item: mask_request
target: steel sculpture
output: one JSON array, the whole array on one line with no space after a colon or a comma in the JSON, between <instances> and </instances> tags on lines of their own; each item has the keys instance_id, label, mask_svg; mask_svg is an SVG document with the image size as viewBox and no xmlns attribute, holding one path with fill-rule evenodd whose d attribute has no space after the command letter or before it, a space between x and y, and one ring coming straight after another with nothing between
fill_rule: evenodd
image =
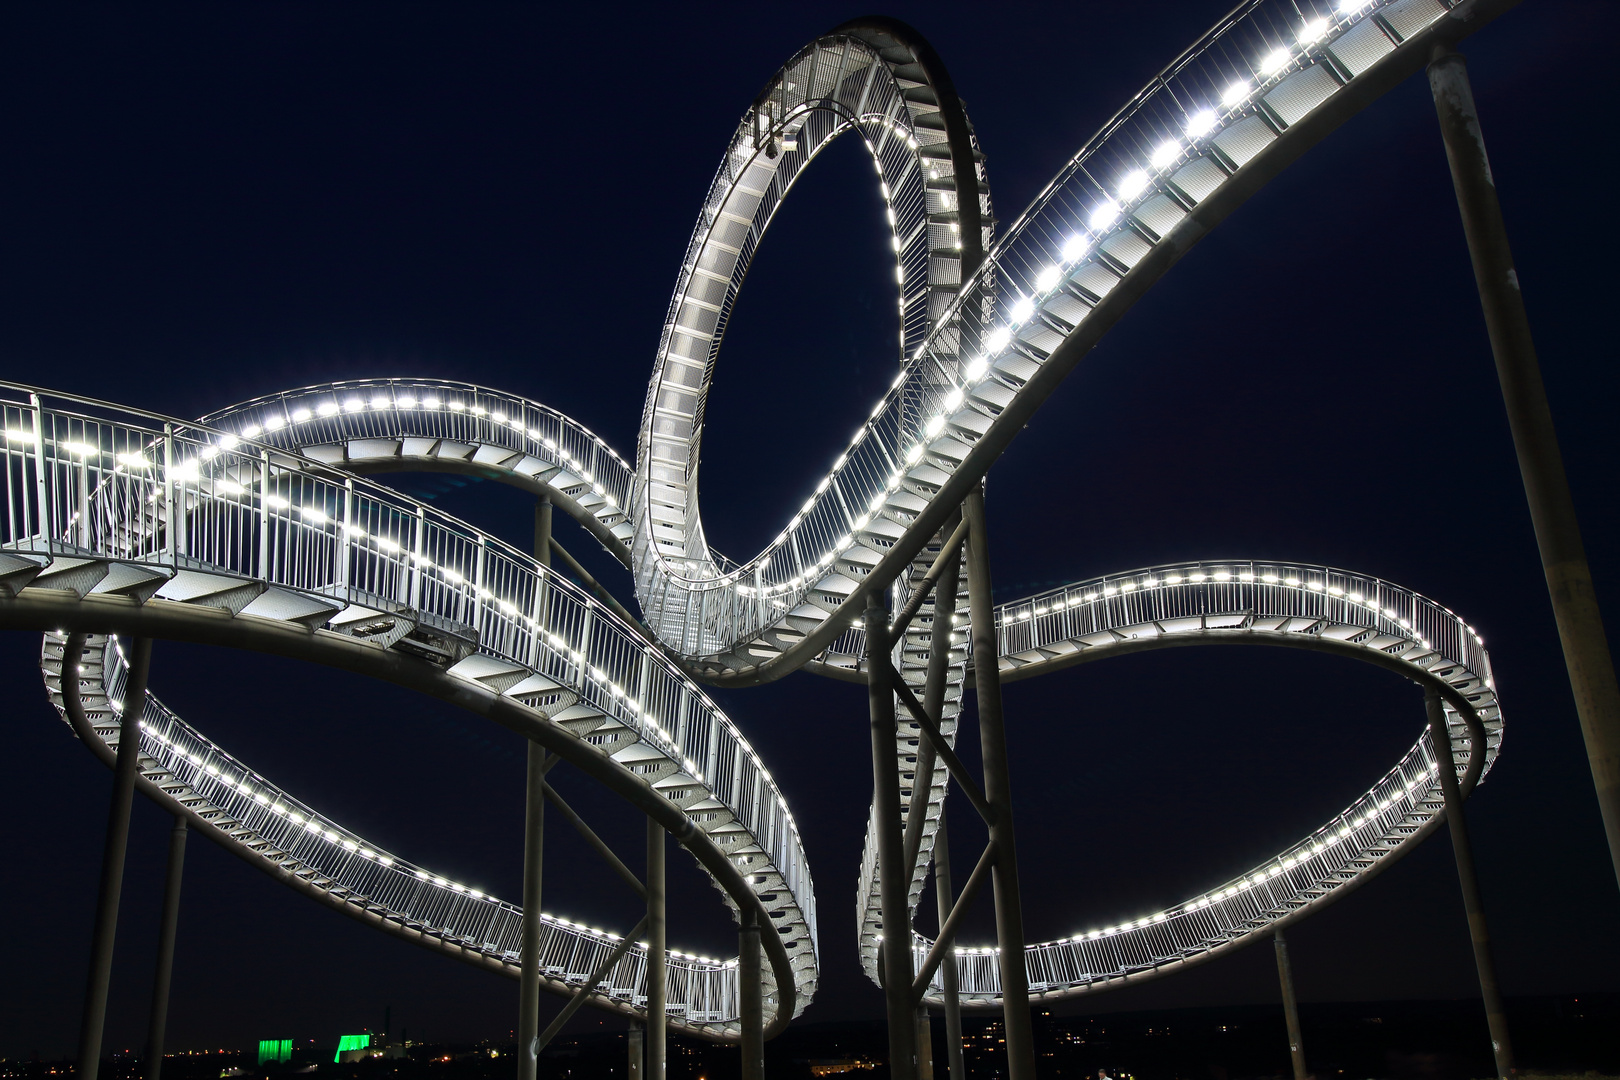
<instances>
[{"instance_id":1,"label":"steel sculpture","mask_svg":"<svg viewBox=\"0 0 1620 1080\"><path fill-rule=\"evenodd\" d=\"M1266 936L1282 951L1282 929L1369 879L1437 827L1489 770L1503 731L1488 656L1477 632L1447 607L1373 577L1301 563L1222 560L1143 568L992 607L981 481L1018 430L1110 326L1204 234L1333 128L1511 5L1510 0L1406 0L1318 5L1249 0L1180 56L1077 154L1003 237L995 240L983 155L943 64L917 33L873 18L842 26L794 55L752 103L726 149L685 255L655 361L633 465L579 424L533 400L459 381L386 378L304 387L186 421L14 384L0 384L7 510L0 554L0 626L47 630L42 660L50 696L77 735L118 773L103 892L115 909L130 794L137 787L188 825L294 889L393 935L524 980L520 1022L532 1076L538 988L643 1018L648 1076L661 1076L664 1028L743 1043L745 1075L760 1075L762 1041L804 1009L818 981L815 895L794 819L764 763L697 683L750 686L802 669L869 685L875 797L856 890L862 965L885 986L895 1076L917 1068L917 1007L939 1005L959 1033L958 1003L1004 1008L1012 1077L1032 1076L1027 1000L1091 993L1199 963ZM1275 857L1167 909L1040 944L1024 941L998 684L1138 650L1236 643L1319 650L1389 668L1426 690L1432 722L1401 760L1349 808ZM870 151L892 232L900 328L897 377L811 497L761 553L736 563L708 547L697 504L697 463L708 383L736 294L773 215L806 165L837 136L853 131ZM524 910L415 865L347 830L229 755L144 689L145 655L156 636L277 653L388 679L487 716L530 740ZM647 942L538 915L543 803L593 835L544 780L558 760L582 769L649 816L646 880L594 844L648 903ZM534 556L366 478L421 469L473 473L529 490L538 500ZM739 921L740 957L725 961L663 951L663 849L668 832L713 876ZM948 775L988 823L992 841L956 898L942 848ZM640 612L633 616L555 542L552 507L576 520L630 571ZM984 881L994 882L1000 948L959 949L953 929ZM977 694L986 772L975 780L952 749L966 689ZM910 923L933 865L942 939L917 936ZM84 1029L99 1043L93 992Z\"/></svg>"}]
</instances>

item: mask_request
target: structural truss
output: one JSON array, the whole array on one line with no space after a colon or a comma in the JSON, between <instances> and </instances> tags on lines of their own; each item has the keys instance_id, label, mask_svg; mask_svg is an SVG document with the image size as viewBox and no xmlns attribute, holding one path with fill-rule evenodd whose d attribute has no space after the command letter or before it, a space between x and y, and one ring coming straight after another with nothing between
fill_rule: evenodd
<instances>
[{"instance_id":1,"label":"structural truss","mask_svg":"<svg viewBox=\"0 0 1620 1080\"><path fill-rule=\"evenodd\" d=\"M520 910L363 838L238 760L154 697L126 702L123 640L133 635L208 641L360 670L444 698L540 742L664 823L713 877L731 908L749 907L767 927L766 1018L773 1031L804 1009L818 982L816 899L797 824L767 765L698 683L746 687L802 669L861 680L865 662L860 617L871 593L901 611L939 554L948 520L1030 416L1106 331L1192 245L1317 140L1507 5L1483 0L1307 3L1245 2L1171 64L1086 144L1001 237L994 238L988 180L972 127L933 51L897 23L857 22L818 39L794 56L756 97L727 145L686 251L657 350L633 463L569 417L523 397L460 381L387 379L304 387L187 421L15 384L2 384L6 512L0 557L0 626L46 630L42 664L51 698L89 748L111 761L124 708L140 708L142 789L272 877L381 930L511 975L517 972ZM998 607L995 662L1006 681L1142 649L1240 642L1316 648L1388 667L1444 694L1457 753L1437 761L1426 734L1351 806L1273 857L1162 910L1025 947L1030 990L1049 997L1092 991L1208 958L1322 906L1391 862L1435 827L1442 805L1436 770L1455 769L1469 787L1489 769L1502 733L1489 660L1478 633L1447 607L1377 578L1303 563L1219 560L1118 573ZM897 375L828 473L762 552L735 562L708 546L699 512L697 473L705 400L733 302L775 212L811 159L845 133L863 140L887 209L897 290ZM510 544L367 478L424 469L489 476L553 500L630 570L640 625ZM890 658L914 694L922 694L937 619L953 626L940 728L949 741L972 673L965 588L922 604ZM668 1022L709 1038L738 1037L737 961L670 954ZM611 930L546 919L543 973L554 989L570 993L622 944ZM875 979L880 924L876 846L868 834L855 895L862 961ZM594 992L595 1003L632 1014L644 1008L646 951L631 946ZM963 997L992 1004L1001 993L992 950L955 950ZM910 901L920 897L948 780L940 769L926 794ZM909 795L920 732L900 724L901 788Z\"/></svg>"}]
</instances>

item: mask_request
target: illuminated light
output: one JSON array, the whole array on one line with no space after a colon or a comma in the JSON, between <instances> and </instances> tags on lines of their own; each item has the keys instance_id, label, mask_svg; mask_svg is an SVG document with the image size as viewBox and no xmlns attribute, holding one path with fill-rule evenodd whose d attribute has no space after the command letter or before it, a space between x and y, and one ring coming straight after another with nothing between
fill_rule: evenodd
<instances>
[{"instance_id":1,"label":"illuminated light","mask_svg":"<svg viewBox=\"0 0 1620 1080\"><path fill-rule=\"evenodd\" d=\"M328 522L331 518L323 511L314 507L305 506L298 508L301 516L312 523L321 524Z\"/></svg>"},{"instance_id":2,"label":"illuminated light","mask_svg":"<svg viewBox=\"0 0 1620 1080\"><path fill-rule=\"evenodd\" d=\"M1001 351L1011 342L1011 329L1002 325L991 331L986 339L987 348L991 354Z\"/></svg>"},{"instance_id":3,"label":"illuminated light","mask_svg":"<svg viewBox=\"0 0 1620 1080\"><path fill-rule=\"evenodd\" d=\"M250 424L245 427L242 432L243 436L247 438L256 438L263 430L258 424Z\"/></svg>"},{"instance_id":4,"label":"illuminated light","mask_svg":"<svg viewBox=\"0 0 1620 1080\"><path fill-rule=\"evenodd\" d=\"M1322 583L1318 581L1313 580L1306 582L1306 588L1312 591L1322 591L1323 587Z\"/></svg>"},{"instance_id":5,"label":"illuminated light","mask_svg":"<svg viewBox=\"0 0 1620 1080\"><path fill-rule=\"evenodd\" d=\"M60 445L70 453L79 456L87 456L97 452L97 448L88 444L81 442L67 442Z\"/></svg>"},{"instance_id":6,"label":"illuminated light","mask_svg":"<svg viewBox=\"0 0 1620 1080\"><path fill-rule=\"evenodd\" d=\"M1212 575L1215 581L1224 582L1230 580L1231 574L1225 570L1215 570Z\"/></svg>"},{"instance_id":7,"label":"illuminated light","mask_svg":"<svg viewBox=\"0 0 1620 1080\"><path fill-rule=\"evenodd\" d=\"M1133 199L1147 189L1151 181L1146 171L1142 170L1135 170L1125 176L1119 184L1118 192L1120 199L1127 201Z\"/></svg>"},{"instance_id":8,"label":"illuminated light","mask_svg":"<svg viewBox=\"0 0 1620 1080\"><path fill-rule=\"evenodd\" d=\"M1263 582L1273 584L1278 583L1279 579L1278 575L1271 573L1266 573L1261 576Z\"/></svg>"},{"instance_id":9,"label":"illuminated light","mask_svg":"<svg viewBox=\"0 0 1620 1080\"><path fill-rule=\"evenodd\" d=\"M1181 144L1177 141L1171 140L1163 143L1156 149L1150 157L1150 164L1157 169L1162 169L1174 162L1181 153Z\"/></svg>"},{"instance_id":10,"label":"illuminated light","mask_svg":"<svg viewBox=\"0 0 1620 1080\"><path fill-rule=\"evenodd\" d=\"M962 390L959 388L955 388L944 398L944 407L946 410L953 411L961 405L964 397Z\"/></svg>"},{"instance_id":11,"label":"illuminated light","mask_svg":"<svg viewBox=\"0 0 1620 1080\"><path fill-rule=\"evenodd\" d=\"M1300 578L1292 576L1284 579L1285 584L1291 587L1298 587L1301 583Z\"/></svg>"},{"instance_id":12,"label":"illuminated light","mask_svg":"<svg viewBox=\"0 0 1620 1080\"><path fill-rule=\"evenodd\" d=\"M8 441L17 442L25 442L32 441L33 437L33 433L29 430L17 429L7 429L6 436Z\"/></svg>"},{"instance_id":13,"label":"illuminated light","mask_svg":"<svg viewBox=\"0 0 1620 1080\"><path fill-rule=\"evenodd\" d=\"M1299 43L1303 45L1308 45L1317 41L1327 34L1329 27L1329 20L1325 18L1317 18L1306 23L1302 26L1297 36Z\"/></svg>"},{"instance_id":14,"label":"illuminated light","mask_svg":"<svg viewBox=\"0 0 1620 1080\"><path fill-rule=\"evenodd\" d=\"M1009 318L1014 323L1023 323L1033 314L1035 306L1033 300L1028 297L1022 297L1013 304L1009 312Z\"/></svg>"},{"instance_id":15,"label":"illuminated light","mask_svg":"<svg viewBox=\"0 0 1620 1080\"><path fill-rule=\"evenodd\" d=\"M379 395L372 396L369 403L372 409L381 411L391 409L391 400L385 395Z\"/></svg>"},{"instance_id":16,"label":"illuminated light","mask_svg":"<svg viewBox=\"0 0 1620 1080\"><path fill-rule=\"evenodd\" d=\"M1090 237L1082 233L1073 234L1065 241L1061 251L1062 258L1066 262L1073 263L1084 257L1090 249Z\"/></svg>"},{"instance_id":17,"label":"illuminated light","mask_svg":"<svg viewBox=\"0 0 1620 1080\"><path fill-rule=\"evenodd\" d=\"M218 480L215 485L216 489L225 494L234 496L244 494L247 489L242 485L230 480Z\"/></svg>"},{"instance_id":18,"label":"illuminated light","mask_svg":"<svg viewBox=\"0 0 1620 1080\"><path fill-rule=\"evenodd\" d=\"M323 417L328 417L340 412L340 406L335 401L324 401L316 409L317 414Z\"/></svg>"},{"instance_id":19,"label":"illuminated light","mask_svg":"<svg viewBox=\"0 0 1620 1080\"><path fill-rule=\"evenodd\" d=\"M925 428L925 432L930 438L938 435L943 428L945 420L943 415L937 415L929 420Z\"/></svg>"},{"instance_id":20,"label":"illuminated light","mask_svg":"<svg viewBox=\"0 0 1620 1080\"><path fill-rule=\"evenodd\" d=\"M1095 232L1106 228L1118 220L1122 213L1122 209L1118 203L1111 199L1107 199L1093 210L1088 219L1088 226Z\"/></svg>"},{"instance_id":21,"label":"illuminated light","mask_svg":"<svg viewBox=\"0 0 1620 1080\"><path fill-rule=\"evenodd\" d=\"M271 415L265 419L264 428L269 431L276 431L286 426L286 419L278 415Z\"/></svg>"},{"instance_id":22,"label":"illuminated light","mask_svg":"<svg viewBox=\"0 0 1620 1080\"><path fill-rule=\"evenodd\" d=\"M365 406L364 402L360 397L351 396L342 403L342 409L346 412L358 412L363 410Z\"/></svg>"},{"instance_id":23,"label":"illuminated light","mask_svg":"<svg viewBox=\"0 0 1620 1080\"><path fill-rule=\"evenodd\" d=\"M442 403L441 399L436 396L430 395L422 399L421 404L425 409L437 409L441 407Z\"/></svg>"},{"instance_id":24,"label":"illuminated light","mask_svg":"<svg viewBox=\"0 0 1620 1080\"><path fill-rule=\"evenodd\" d=\"M414 396L408 395L400 395L396 401L396 407L403 409L410 409L415 408L417 404L417 400Z\"/></svg>"},{"instance_id":25,"label":"illuminated light","mask_svg":"<svg viewBox=\"0 0 1620 1080\"><path fill-rule=\"evenodd\" d=\"M1221 99L1222 104L1230 108L1244 100L1250 92L1251 84L1247 81L1239 81L1231 84L1223 91Z\"/></svg>"},{"instance_id":26,"label":"illuminated light","mask_svg":"<svg viewBox=\"0 0 1620 1080\"><path fill-rule=\"evenodd\" d=\"M1201 572L1193 572L1188 574L1188 580L1193 583L1203 583L1206 579L1206 575Z\"/></svg>"},{"instance_id":27,"label":"illuminated light","mask_svg":"<svg viewBox=\"0 0 1620 1080\"><path fill-rule=\"evenodd\" d=\"M1186 122L1185 129L1188 136L1195 139L1200 138L1216 128L1218 121L1217 113L1210 109L1204 109L1195 112L1189 116Z\"/></svg>"},{"instance_id":28,"label":"illuminated light","mask_svg":"<svg viewBox=\"0 0 1620 1080\"><path fill-rule=\"evenodd\" d=\"M896 270L897 283L904 285L905 276L904 275L904 268L897 265Z\"/></svg>"},{"instance_id":29,"label":"illuminated light","mask_svg":"<svg viewBox=\"0 0 1620 1080\"><path fill-rule=\"evenodd\" d=\"M151 467L151 463L139 454L128 453L117 454L116 460L119 464L131 469L146 469Z\"/></svg>"},{"instance_id":30,"label":"illuminated light","mask_svg":"<svg viewBox=\"0 0 1620 1080\"><path fill-rule=\"evenodd\" d=\"M1329 586L1326 591L1331 595L1336 596L1344 596L1344 590L1336 586Z\"/></svg>"},{"instance_id":31,"label":"illuminated light","mask_svg":"<svg viewBox=\"0 0 1620 1080\"><path fill-rule=\"evenodd\" d=\"M218 443L219 447L224 450L230 450L235 448L240 442L239 438L234 434L226 433L221 436Z\"/></svg>"},{"instance_id":32,"label":"illuminated light","mask_svg":"<svg viewBox=\"0 0 1620 1080\"><path fill-rule=\"evenodd\" d=\"M199 467L196 460L188 460L174 467L171 471L171 478L183 482L195 482L200 478Z\"/></svg>"},{"instance_id":33,"label":"illuminated light","mask_svg":"<svg viewBox=\"0 0 1620 1080\"><path fill-rule=\"evenodd\" d=\"M1044 293L1052 291L1060 282L1062 278L1062 272L1060 268L1055 266L1049 266L1041 271L1036 280L1035 285L1037 292Z\"/></svg>"},{"instance_id":34,"label":"illuminated light","mask_svg":"<svg viewBox=\"0 0 1620 1080\"><path fill-rule=\"evenodd\" d=\"M298 423L307 422L313 415L309 409L300 407L292 411L291 416L292 421Z\"/></svg>"},{"instance_id":35,"label":"illuminated light","mask_svg":"<svg viewBox=\"0 0 1620 1080\"><path fill-rule=\"evenodd\" d=\"M984 375L988 367L988 360L983 354L970 360L962 372L963 379L969 382L975 381Z\"/></svg>"},{"instance_id":36,"label":"illuminated light","mask_svg":"<svg viewBox=\"0 0 1620 1080\"><path fill-rule=\"evenodd\" d=\"M1132 581L1125 581L1120 587L1121 591L1126 592L1135 591L1138 587L1136 582Z\"/></svg>"},{"instance_id":37,"label":"illuminated light","mask_svg":"<svg viewBox=\"0 0 1620 1080\"><path fill-rule=\"evenodd\" d=\"M1255 579L1255 576L1252 571L1242 571L1238 576L1240 581L1248 583L1252 583Z\"/></svg>"},{"instance_id":38,"label":"illuminated light","mask_svg":"<svg viewBox=\"0 0 1620 1080\"><path fill-rule=\"evenodd\" d=\"M448 408L453 411L458 412L466 411L466 404L458 400L453 400L448 403Z\"/></svg>"},{"instance_id":39,"label":"illuminated light","mask_svg":"<svg viewBox=\"0 0 1620 1080\"><path fill-rule=\"evenodd\" d=\"M1103 588L1103 595L1107 597L1111 597L1118 594L1118 588L1111 586Z\"/></svg>"},{"instance_id":40,"label":"illuminated light","mask_svg":"<svg viewBox=\"0 0 1620 1080\"><path fill-rule=\"evenodd\" d=\"M1181 584L1183 580L1182 576L1177 574L1170 574L1166 576L1165 581L1169 584L1174 585Z\"/></svg>"},{"instance_id":41,"label":"illuminated light","mask_svg":"<svg viewBox=\"0 0 1620 1080\"><path fill-rule=\"evenodd\" d=\"M497 411L491 414L491 418L494 422L503 424L507 422L507 417L503 412Z\"/></svg>"},{"instance_id":42,"label":"illuminated light","mask_svg":"<svg viewBox=\"0 0 1620 1080\"><path fill-rule=\"evenodd\" d=\"M1153 588L1158 587L1161 583L1159 579L1151 577L1149 577L1142 582L1142 587L1147 588Z\"/></svg>"},{"instance_id":43,"label":"illuminated light","mask_svg":"<svg viewBox=\"0 0 1620 1080\"><path fill-rule=\"evenodd\" d=\"M1266 55L1260 62L1261 69L1267 76L1272 75L1279 71L1289 63L1291 56L1290 51L1284 48L1279 48Z\"/></svg>"}]
</instances>

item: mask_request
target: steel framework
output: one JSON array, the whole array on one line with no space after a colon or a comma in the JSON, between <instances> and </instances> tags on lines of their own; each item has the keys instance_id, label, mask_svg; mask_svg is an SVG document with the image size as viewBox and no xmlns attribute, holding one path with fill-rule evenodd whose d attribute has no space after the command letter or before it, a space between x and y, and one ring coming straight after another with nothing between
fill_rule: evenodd
<instances>
[{"instance_id":1,"label":"steel framework","mask_svg":"<svg viewBox=\"0 0 1620 1080\"><path fill-rule=\"evenodd\" d=\"M817 39L789 60L752 102L727 147L689 243L657 352L633 465L578 423L534 401L463 381L386 378L303 387L186 421L16 384L0 384L6 511L0 542L0 626L46 630L42 663L52 700L88 747L192 827L294 888L393 934L515 977L528 963L521 1025L528 1040L536 985L633 1016L664 1015L647 1029L648 1075L659 1076L664 1027L742 1043L749 1074L757 1074L760 1042L805 1008L819 979L815 896L797 825L766 765L697 683L746 687L802 669L870 685L875 797L856 890L862 965L887 987L895 1075L914 1074L918 1004L1003 1006L1013 1077L1032 1076L1026 999L1082 994L1175 970L1269 936L1368 879L1437 827L1453 779L1462 797L1489 771L1503 728L1481 636L1449 608L1376 578L1309 564L1223 560L1139 569L992 606L981 481L1018 430L1115 321L1200 238L1335 126L1511 5L1511 0L1401 0L1335 4L1247 0L1164 70L1093 138L998 240L981 152L945 68L920 36L898 22L864 19ZM1286 851L1173 907L1042 944L1023 940L998 684L1137 650L1256 642L1325 651L1387 667L1426 688L1441 718L1366 795ZM649 815L646 885L601 848L648 900L649 943L523 910L416 865L343 828L229 755L142 688L128 657L154 637L202 640L351 668L433 694L496 720L532 740L525 896L539 898L539 821L553 755L606 784ZM709 548L697 504L697 466L706 393L733 303L772 217L805 166L836 137L853 131L870 152L892 233L901 331L896 379L804 505L761 553L737 563ZM984 880L994 881L1000 947L956 948L948 868L939 866L941 942L910 928L933 860L951 778L989 823L992 844L963 886L962 911ZM535 556L366 478L399 469L472 472L539 496ZM663 952L663 838L667 831L716 879L742 930L738 960ZM551 539L550 506L575 519L630 571L640 612L634 617ZM977 693L986 773L968 776L952 750L964 694ZM587 587L552 568L554 552Z\"/></svg>"}]
</instances>

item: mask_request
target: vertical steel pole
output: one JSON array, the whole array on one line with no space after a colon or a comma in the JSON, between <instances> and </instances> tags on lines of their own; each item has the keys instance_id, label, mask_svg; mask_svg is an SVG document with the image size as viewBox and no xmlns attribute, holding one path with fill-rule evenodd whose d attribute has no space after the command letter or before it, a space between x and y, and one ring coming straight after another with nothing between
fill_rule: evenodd
<instances>
[{"instance_id":1,"label":"vertical steel pole","mask_svg":"<svg viewBox=\"0 0 1620 1080\"><path fill-rule=\"evenodd\" d=\"M891 1073L895 1080L916 1080L916 1059L914 1006L911 999L912 965L909 907L909 872L904 863L904 840L901 827L898 750L894 692L890 681L891 649L887 610L876 593L869 595L865 611L871 742L874 784L874 827L877 834L880 901L883 931L879 961L884 983Z\"/></svg>"},{"instance_id":2,"label":"vertical steel pole","mask_svg":"<svg viewBox=\"0 0 1620 1080\"><path fill-rule=\"evenodd\" d=\"M1436 53L1428 73L1519 465L1617 879L1620 875L1620 692L1549 407L1463 57L1445 47Z\"/></svg>"},{"instance_id":3,"label":"vertical steel pole","mask_svg":"<svg viewBox=\"0 0 1620 1080\"><path fill-rule=\"evenodd\" d=\"M1283 932L1279 928L1274 935L1274 944L1284 1008L1293 1071L1295 1080L1307 1080L1308 1074L1306 1068L1298 1010L1290 958Z\"/></svg>"},{"instance_id":4,"label":"vertical steel pole","mask_svg":"<svg viewBox=\"0 0 1620 1080\"><path fill-rule=\"evenodd\" d=\"M741 1031L741 1080L764 1080L763 1048L764 1042L762 959L758 913L750 907L741 913L741 927L739 933L739 1019Z\"/></svg>"},{"instance_id":5,"label":"vertical steel pole","mask_svg":"<svg viewBox=\"0 0 1620 1080\"><path fill-rule=\"evenodd\" d=\"M535 1080L537 1071L537 1040L540 1032L539 1013L542 923L541 919L546 750L532 740L527 747L527 761L522 900L523 908L520 944L520 989L518 1035L518 1080ZM537 502L535 513L535 559L544 566L549 566L552 507L548 498Z\"/></svg>"},{"instance_id":6,"label":"vertical steel pole","mask_svg":"<svg viewBox=\"0 0 1620 1080\"><path fill-rule=\"evenodd\" d=\"M949 664L952 630L959 584L960 562L960 556L944 568L936 584L933 599L933 621L930 633L929 654L922 697L923 710L937 722L942 714ZM912 793L906 817L904 840L905 866L914 867L926 821L927 802L935 771L937 754L930 740L919 737L913 779ZM953 533L959 521L958 515L952 515L940 532L942 542Z\"/></svg>"},{"instance_id":7,"label":"vertical steel pole","mask_svg":"<svg viewBox=\"0 0 1620 1080\"><path fill-rule=\"evenodd\" d=\"M1437 777L1446 806L1446 813L1493 1050L1500 1080L1507 1080L1514 1072L1513 1057L1503 1004L1497 982L1485 915L1476 875L1471 844L1455 767L1451 741L1442 702L1434 690L1428 690L1426 699L1429 727L1437 768ZM1484 753L1484 747L1471 748L1471 753Z\"/></svg>"},{"instance_id":8,"label":"vertical steel pole","mask_svg":"<svg viewBox=\"0 0 1620 1080\"><path fill-rule=\"evenodd\" d=\"M144 706L151 650L150 638L134 638L131 643L113 785L105 843L86 992L79 1039L78 1076L84 1080L96 1080L99 1065L133 795L139 756L139 725ZM78 678L84 636L70 635L63 659L63 678Z\"/></svg>"},{"instance_id":9,"label":"vertical steel pole","mask_svg":"<svg viewBox=\"0 0 1620 1080\"><path fill-rule=\"evenodd\" d=\"M627 1067L627 1080L643 1080L643 1063L644 1029L642 1024L636 1021L631 1021L627 1037L628 1056Z\"/></svg>"},{"instance_id":10,"label":"vertical steel pole","mask_svg":"<svg viewBox=\"0 0 1620 1080\"><path fill-rule=\"evenodd\" d=\"M932 1036L931 1019L928 1007L924 1004L919 1004L916 1009L916 1034L918 1063L917 1072L918 1080L935 1080L935 1075L932 1048Z\"/></svg>"},{"instance_id":11,"label":"vertical steel pole","mask_svg":"<svg viewBox=\"0 0 1620 1080\"><path fill-rule=\"evenodd\" d=\"M187 831L185 817L176 814L171 831L158 951L152 998L146 1056L146 1080L160 1080L163 1062L167 1015L178 921Z\"/></svg>"},{"instance_id":12,"label":"vertical steel pole","mask_svg":"<svg viewBox=\"0 0 1620 1080\"><path fill-rule=\"evenodd\" d=\"M998 944L998 961L1002 991L1009 1080L1033 1080L1035 1069L1020 896L999 668L999 658L988 557L983 483L972 490L963 506L969 523L967 559L976 696L979 716L985 799L996 816L988 830L997 852L993 875Z\"/></svg>"},{"instance_id":13,"label":"vertical steel pole","mask_svg":"<svg viewBox=\"0 0 1620 1080\"><path fill-rule=\"evenodd\" d=\"M666 854L665 829L650 818L647 824L647 861L645 886L647 897L647 1014L645 1044L645 1080L664 1080L666 1068L667 1009L666 922Z\"/></svg>"},{"instance_id":14,"label":"vertical steel pole","mask_svg":"<svg viewBox=\"0 0 1620 1080\"><path fill-rule=\"evenodd\" d=\"M963 1045L959 996L959 976L953 948L953 954L945 958L940 968L942 974L947 1053L950 1080L966 1080L962 1049ZM949 843L944 808L942 807L934 851L936 899L939 923L943 927L954 905L954 893L951 878Z\"/></svg>"}]
</instances>

